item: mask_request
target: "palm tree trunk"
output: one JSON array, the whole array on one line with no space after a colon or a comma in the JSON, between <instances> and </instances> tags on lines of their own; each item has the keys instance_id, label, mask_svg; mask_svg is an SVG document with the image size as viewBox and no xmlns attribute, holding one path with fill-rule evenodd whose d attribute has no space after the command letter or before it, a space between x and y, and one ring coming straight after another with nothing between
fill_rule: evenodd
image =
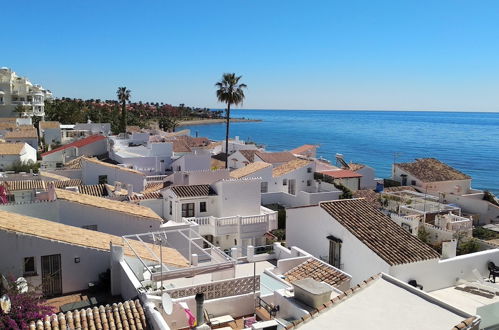
<instances>
[{"instance_id":1,"label":"palm tree trunk","mask_svg":"<svg viewBox=\"0 0 499 330\"><path fill-rule=\"evenodd\" d=\"M122 132L125 133L126 133L126 127L127 123L126 114L126 101L123 101L122 106Z\"/></svg>"},{"instance_id":2,"label":"palm tree trunk","mask_svg":"<svg viewBox=\"0 0 499 330\"><path fill-rule=\"evenodd\" d=\"M228 169L228 159L229 155L228 150L229 138L229 134L230 116L230 103L228 103L226 118L226 140L225 147L226 155L225 164L225 168Z\"/></svg>"}]
</instances>

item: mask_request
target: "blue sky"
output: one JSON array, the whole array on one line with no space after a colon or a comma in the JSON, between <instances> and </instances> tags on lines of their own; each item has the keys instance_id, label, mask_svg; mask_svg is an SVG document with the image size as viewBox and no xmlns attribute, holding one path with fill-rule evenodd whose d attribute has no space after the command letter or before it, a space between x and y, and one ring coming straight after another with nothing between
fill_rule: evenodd
<instances>
[{"instance_id":1,"label":"blue sky","mask_svg":"<svg viewBox=\"0 0 499 330\"><path fill-rule=\"evenodd\" d=\"M208 107L222 107L216 100L214 84L224 72L237 72L248 86L244 108L283 109L349 109L499 111L499 2L495 0L335 1L204 0L194 1L114 1L68 0L62 1L7 1L2 4L2 11L13 15L2 15L2 50L0 54L0 66L7 66L52 90L57 97L114 98L116 87L125 85L132 90L132 100L154 101Z\"/></svg>"}]
</instances>

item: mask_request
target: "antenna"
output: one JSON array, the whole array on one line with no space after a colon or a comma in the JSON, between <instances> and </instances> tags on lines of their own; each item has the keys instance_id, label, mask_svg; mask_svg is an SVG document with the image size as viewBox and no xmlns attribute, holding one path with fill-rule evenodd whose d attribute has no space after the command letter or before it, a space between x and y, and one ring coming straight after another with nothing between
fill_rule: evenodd
<instances>
[{"instance_id":1,"label":"antenna","mask_svg":"<svg viewBox=\"0 0 499 330\"><path fill-rule=\"evenodd\" d=\"M161 298L162 302L162 306L164 311L167 315L171 315L172 314L173 306L172 300L169 294L165 292L166 293L163 293Z\"/></svg>"}]
</instances>

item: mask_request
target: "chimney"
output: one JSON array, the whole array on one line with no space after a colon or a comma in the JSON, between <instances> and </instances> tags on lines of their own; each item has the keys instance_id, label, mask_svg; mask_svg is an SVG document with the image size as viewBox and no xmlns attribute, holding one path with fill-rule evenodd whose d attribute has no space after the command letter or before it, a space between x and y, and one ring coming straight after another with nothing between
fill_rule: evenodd
<instances>
[{"instance_id":1,"label":"chimney","mask_svg":"<svg viewBox=\"0 0 499 330\"><path fill-rule=\"evenodd\" d=\"M127 189L129 198L130 197L132 197L134 193L133 190L133 185L131 184L127 184Z\"/></svg>"},{"instance_id":2,"label":"chimney","mask_svg":"<svg viewBox=\"0 0 499 330\"><path fill-rule=\"evenodd\" d=\"M294 292L294 297L299 301L313 308L317 308L325 303L330 300L331 294L333 290L330 286L324 283L319 282L310 278L304 278L306 279L298 280L293 282Z\"/></svg>"},{"instance_id":3,"label":"chimney","mask_svg":"<svg viewBox=\"0 0 499 330\"><path fill-rule=\"evenodd\" d=\"M118 181L115 181L114 184L115 188L114 191L116 192L120 192L122 188L122 183Z\"/></svg>"},{"instance_id":4,"label":"chimney","mask_svg":"<svg viewBox=\"0 0 499 330\"><path fill-rule=\"evenodd\" d=\"M197 325L201 325L205 323L204 318L204 313L203 309L204 301L204 293L200 292L202 293L197 293L195 297L196 305L196 313Z\"/></svg>"},{"instance_id":5,"label":"chimney","mask_svg":"<svg viewBox=\"0 0 499 330\"><path fill-rule=\"evenodd\" d=\"M55 186L53 182L49 182L48 185L48 190L47 188L48 196L48 200L51 201L55 201L57 199L56 195Z\"/></svg>"}]
</instances>

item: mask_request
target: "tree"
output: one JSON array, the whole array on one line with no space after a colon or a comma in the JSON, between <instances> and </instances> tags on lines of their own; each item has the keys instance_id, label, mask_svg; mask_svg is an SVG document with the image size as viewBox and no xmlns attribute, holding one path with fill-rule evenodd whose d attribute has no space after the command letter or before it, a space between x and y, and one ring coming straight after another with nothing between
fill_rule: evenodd
<instances>
[{"instance_id":1,"label":"tree","mask_svg":"<svg viewBox=\"0 0 499 330\"><path fill-rule=\"evenodd\" d=\"M125 87L119 87L117 91L117 96L122 105L121 125L122 127L121 128L123 133L126 133L127 119L126 107L126 103L130 100L131 95L131 91L129 90Z\"/></svg>"},{"instance_id":2,"label":"tree","mask_svg":"<svg viewBox=\"0 0 499 330\"><path fill-rule=\"evenodd\" d=\"M225 155L225 165L228 169L228 158L229 154L228 149L229 132L230 118L230 111L231 105L237 105L242 103L245 97L244 90L247 86L246 84L238 83L242 76L236 76L235 73L224 73L221 80L214 85L218 88L216 92L217 98L219 102L227 103L226 116L226 132Z\"/></svg>"},{"instance_id":3,"label":"tree","mask_svg":"<svg viewBox=\"0 0 499 330\"><path fill-rule=\"evenodd\" d=\"M162 117L158 120L158 124L161 130L168 132L168 131L175 132L175 130L179 123L179 120L176 118L171 116L169 117Z\"/></svg>"}]
</instances>

